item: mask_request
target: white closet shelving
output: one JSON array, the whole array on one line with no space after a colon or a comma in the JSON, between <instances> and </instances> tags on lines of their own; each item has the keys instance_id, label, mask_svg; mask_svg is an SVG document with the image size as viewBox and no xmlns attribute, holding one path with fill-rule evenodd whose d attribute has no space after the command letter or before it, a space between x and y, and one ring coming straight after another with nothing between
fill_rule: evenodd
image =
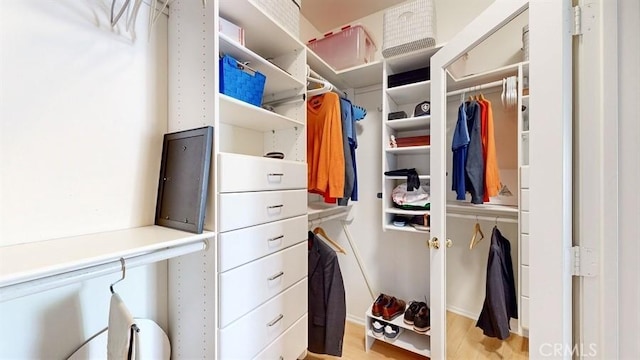
<instances>
[{"instance_id":1,"label":"white closet shelving","mask_svg":"<svg viewBox=\"0 0 640 360\"><path fill-rule=\"evenodd\" d=\"M379 60L349 68L341 70L336 70L311 50L307 48L307 62L310 67L321 76L333 84L342 89L359 88L380 84L382 80L381 78L383 62Z\"/></svg>"},{"instance_id":2,"label":"white closet shelving","mask_svg":"<svg viewBox=\"0 0 640 360\"><path fill-rule=\"evenodd\" d=\"M305 350L307 322L307 278L306 105L303 96L306 90L306 47L260 9L258 2L247 0L222 0L203 6L197 2L178 0L171 5L169 21L174 36L170 38L170 87L174 96L170 96L170 116L169 127L174 131L203 124L214 126L214 173L205 228L215 230L218 235L212 252L191 262L173 263L169 273L181 291L180 296L197 298L189 312L216 315L194 317L177 309L171 309L178 323L190 324L173 330L192 340L177 342L173 356L181 358L234 358L251 359L266 356L293 360ZM269 110L222 94L219 90L219 54L229 55L266 76L262 104L272 104ZM218 15L244 29L245 44L241 45L218 31ZM210 273L209 282L200 287L190 285L187 279L200 278ZM268 152L281 152L285 159L264 158ZM188 118L192 109L203 109L197 118ZM193 88L202 90L187 97L187 93Z\"/></svg>"},{"instance_id":3,"label":"white closet shelving","mask_svg":"<svg viewBox=\"0 0 640 360\"><path fill-rule=\"evenodd\" d=\"M422 50L386 59L383 63L383 109L382 146L383 172L406 168L416 168L421 184L428 183L430 179L429 153L431 149L430 145L399 147L391 147L390 140L391 135L398 137L407 136L421 136L430 134L431 115L413 117L415 106L421 102L430 100L430 80L424 80L392 87L388 86L388 77L391 75L422 68L429 66L430 57L441 48L441 46ZM382 220L383 230L395 230L416 233L429 233L425 230L418 230L408 224L402 227L394 226L392 222L394 216L401 215L406 217L429 215L429 210L405 210L394 207L391 197L392 190L401 183L407 181L406 177L383 175L382 208ZM401 119L388 120L388 114L396 111L404 111L409 117Z\"/></svg>"}]
</instances>

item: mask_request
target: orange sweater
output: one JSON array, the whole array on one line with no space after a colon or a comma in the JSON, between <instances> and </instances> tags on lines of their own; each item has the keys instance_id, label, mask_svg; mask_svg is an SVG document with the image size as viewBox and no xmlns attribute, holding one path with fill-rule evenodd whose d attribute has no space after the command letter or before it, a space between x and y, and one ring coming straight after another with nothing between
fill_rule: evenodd
<instances>
[{"instance_id":1,"label":"orange sweater","mask_svg":"<svg viewBox=\"0 0 640 360\"><path fill-rule=\"evenodd\" d=\"M489 197L494 197L498 195L501 188L501 184L498 164L495 143L494 128L491 102L486 99L479 101L486 106L486 127L484 118L482 122L483 128L481 132L485 158L485 197L484 201L489 201Z\"/></svg>"},{"instance_id":2,"label":"orange sweater","mask_svg":"<svg viewBox=\"0 0 640 360\"><path fill-rule=\"evenodd\" d=\"M321 194L326 197L335 198L344 198L345 168L339 95L333 93L326 93L307 100L307 152L308 174L308 191Z\"/></svg>"}]
</instances>

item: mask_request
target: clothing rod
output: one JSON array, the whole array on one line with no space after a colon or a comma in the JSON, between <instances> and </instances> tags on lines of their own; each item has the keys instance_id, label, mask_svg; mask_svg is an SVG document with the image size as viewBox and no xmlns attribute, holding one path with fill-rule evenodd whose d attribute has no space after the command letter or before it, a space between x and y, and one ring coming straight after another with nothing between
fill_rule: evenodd
<instances>
[{"instance_id":1,"label":"clothing rod","mask_svg":"<svg viewBox=\"0 0 640 360\"><path fill-rule=\"evenodd\" d=\"M275 100L263 103L263 105L272 106L283 105L281 104L297 102L306 100L306 94L300 94L302 95L297 95L277 100Z\"/></svg>"},{"instance_id":2,"label":"clothing rod","mask_svg":"<svg viewBox=\"0 0 640 360\"><path fill-rule=\"evenodd\" d=\"M0 302L6 301L71 284L114 273L118 273L122 272L120 259L118 259L97 265L36 279L4 286L0 290ZM200 251L205 250L207 246L207 240L199 240L198 242L171 247L139 255L129 257L125 257L125 266L126 270L136 267L149 264ZM109 294L108 286L105 286L105 294Z\"/></svg>"},{"instance_id":3,"label":"clothing rod","mask_svg":"<svg viewBox=\"0 0 640 360\"><path fill-rule=\"evenodd\" d=\"M484 216L466 215L454 213L446 213L447 217L463 218L464 219L476 220L491 221L509 223L518 223L518 221L519 220L508 217L500 216L488 217L490 216Z\"/></svg>"},{"instance_id":4,"label":"clothing rod","mask_svg":"<svg viewBox=\"0 0 640 360\"><path fill-rule=\"evenodd\" d=\"M313 77L325 81L331 85L336 92L338 92L346 97L346 92L340 89L332 83L327 80L323 77L313 70L309 68L309 74Z\"/></svg>"},{"instance_id":5,"label":"clothing rod","mask_svg":"<svg viewBox=\"0 0 640 360\"><path fill-rule=\"evenodd\" d=\"M340 218L345 216L349 213L345 211L337 214L331 215L310 220L308 220L308 223L309 227L316 226L328 221Z\"/></svg>"},{"instance_id":6,"label":"clothing rod","mask_svg":"<svg viewBox=\"0 0 640 360\"><path fill-rule=\"evenodd\" d=\"M450 91L452 92L447 92L447 96L452 96L462 94L467 92L471 92L490 88L502 86L503 82L502 80L498 80L498 81L482 84L458 90Z\"/></svg>"}]
</instances>

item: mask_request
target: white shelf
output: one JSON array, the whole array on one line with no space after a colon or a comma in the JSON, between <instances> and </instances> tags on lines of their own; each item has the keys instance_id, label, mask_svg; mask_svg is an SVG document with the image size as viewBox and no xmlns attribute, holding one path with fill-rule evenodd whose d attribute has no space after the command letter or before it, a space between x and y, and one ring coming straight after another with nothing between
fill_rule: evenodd
<instances>
[{"instance_id":1,"label":"white shelf","mask_svg":"<svg viewBox=\"0 0 640 360\"><path fill-rule=\"evenodd\" d=\"M389 120L385 120L385 125L390 128L399 131L406 131L417 130L430 129L431 117L432 116L428 115L427 116L413 117L403 119Z\"/></svg>"},{"instance_id":2,"label":"white shelf","mask_svg":"<svg viewBox=\"0 0 640 360\"><path fill-rule=\"evenodd\" d=\"M327 63L314 52L307 47L307 62L310 67L321 76L342 90L350 88L359 88L373 85L382 84L383 63L379 60L345 69L339 70L335 70L332 66Z\"/></svg>"},{"instance_id":3,"label":"white shelf","mask_svg":"<svg viewBox=\"0 0 640 360\"><path fill-rule=\"evenodd\" d=\"M241 62L249 62L248 66L260 72L266 76L265 90L265 94L275 94L290 90L298 90L303 88L305 84L295 78L280 68L249 49L232 40L221 32L219 35L220 43L220 52L231 56Z\"/></svg>"},{"instance_id":4,"label":"white shelf","mask_svg":"<svg viewBox=\"0 0 640 360\"><path fill-rule=\"evenodd\" d=\"M400 155L420 155L424 154L425 155L429 154L430 150L430 145L423 146L412 146L406 147L390 148L386 148L385 151L386 153Z\"/></svg>"},{"instance_id":5,"label":"white shelf","mask_svg":"<svg viewBox=\"0 0 640 360\"><path fill-rule=\"evenodd\" d=\"M292 54L296 51L304 48L303 44L277 23L248 0L219 0L219 15L224 18L243 28L245 32L245 46L264 58L274 58L286 54Z\"/></svg>"},{"instance_id":6,"label":"white shelf","mask_svg":"<svg viewBox=\"0 0 640 360\"><path fill-rule=\"evenodd\" d=\"M223 94L219 94L220 106L220 122L231 125L250 129L259 130L263 132L267 131L285 129L296 127L304 127L303 123L281 115L239 100Z\"/></svg>"},{"instance_id":7,"label":"white shelf","mask_svg":"<svg viewBox=\"0 0 640 360\"><path fill-rule=\"evenodd\" d=\"M439 44L434 47L426 49L419 50L405 54L399 55L385 59L388 66L393 74L429 66L430 64L430 58L446 44Z\"/></svg>"},{"instance_id":8,"label":"white shelf","mask_svg":"<svg viewBox=\"0 0 640 360\"><path fill-rule=\"evenodd\" d=\"M162 249L193 243L214 237L215 233L207 232L199 235L164 227L152 225L143 227L64 238L0 247L0 287L8 286L106 263L129 257L143 254Z\"/></svg>"},{"instance_id":9,"label":"white shelf","mask_svg":"<svg viewBox=\"0 0 640 360\"><path fill-rule=\"evenodd\" d=\"M389 97L398 105L410 104L414 106L423 101L428 101L430 98L431 84L431 80L429 80L388 88L386 92Z\"/></svg>"},{"instance_id":10,"label":"white shelf","mask_svg":"<svg viewBox=\"0 0 640 360\"><path fill-rule=\"evenodd\" d=\"M407 178L407 176L385 176L385 180L406 180ZM430 175L420 175L418 176L420 180L430 180Z\"/></svg>"},{"instance_id":11,"label":"white shelf","mask_svg":"<svg viewBox=\"0 0 640 360\"><path fill-rule=\"evenodd\" d=\"M308 210L307 211L308 221L321 220L321 219L336 216L346 216L350 210L353 204L342 206L321 202L317 202L312 202L307 205Z\"/></svg>"},{"instance_id":12,"label":"white shelf","mask_svg":"<svg viewBox=\"0 0 640 360\"><path fill-rule=\"evenodd\" d=\"M513 206L492 204L473 204L466 202L448 202L446 209L448 213L467 214L476 215L508 217L517 218L518 214L518 210L517 206Z\"/></svg>"},{"instance_id":13,"label":"white shelf","mask_svg":"<svg viewBox=\"0 0 640 360\"><path fill-rule=\"evenodd\" d=\"M385 213L389 214L402 215L414 215L412 216L418 215L422 215L429 214L431 210L408 210L397 208L389 208L385 210Z\"/></svg>"},{"instance_id":14,"label":"white shelf","mask_svg":"<svg viewBox=\"0 0 640 360\"><path fill-rule=\"evenodd\" d=\"M395 226L392 224L387 224L386 226L385 224L385 229L389 230L398 231L403 231L412 233L425 234L429 234L431 230L419 230L415 228L408 224L402 227Z\"/></svg>"},{"instance_id":15,"label":"white shelf","mask_svg":"<svg viewBox=\"0 0 640 360\"><path fill-rule=\"evenodd\" d=\"M430 355L430 340L431 330L429 330L425 333L419 333L414 331L412 326L404 323L403 319L403 315L401 315L391 321L386 321L380 317L376 317L371 314L371 309L369 308L366 315L366 334L373 339L383 341L418 354L429 357ZM384 336L380 337L375 337L371 328L371 319L377 319L385 323L390 323L404 329L395 340L387 340Z\"/></svg>"},{"instance_id":16,"label":"white shelf","mask_svg":"<svg viewBox=\"0 0 640 360\"><path fill-rule=\"evenodd\" d=\"M371 337L372 339L388 343L392 345L421 355L427 357L431 357L430 346L430 338L411 331L405 330L393 341L387 340L384 336L380 337L374 337L372 330L368 329L367 332L367 336Z\"/></svg>"}]
</instances>

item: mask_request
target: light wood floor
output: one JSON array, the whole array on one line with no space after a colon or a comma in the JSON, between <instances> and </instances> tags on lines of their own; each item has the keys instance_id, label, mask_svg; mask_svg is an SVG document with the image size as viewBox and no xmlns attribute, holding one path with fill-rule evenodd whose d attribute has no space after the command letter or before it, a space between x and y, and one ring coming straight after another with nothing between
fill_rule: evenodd
<instances>
[{"instance_id":1,"label":"light wood floor","mask_svg":"<svg viewBox=\"0 0 640 360\"><path fill-rule=\"evenodd\" d=\"M529 358L528 345L528 339L512 334L507 340L503 341L493 338L484 337L481 329L475 327L475 320L453 313L447 312L447 359L502 359L507 360L512 359L517 360ZM376 341L369 352L365 352L364 337L364 329L362 325L347 322L344 341L342 358L324 355L308 354L305 360L346 359L350 360L369 359L391 359L402 360L423 359L427 358L399 348L381 341Z\"/></svg>"}]
</instances>

